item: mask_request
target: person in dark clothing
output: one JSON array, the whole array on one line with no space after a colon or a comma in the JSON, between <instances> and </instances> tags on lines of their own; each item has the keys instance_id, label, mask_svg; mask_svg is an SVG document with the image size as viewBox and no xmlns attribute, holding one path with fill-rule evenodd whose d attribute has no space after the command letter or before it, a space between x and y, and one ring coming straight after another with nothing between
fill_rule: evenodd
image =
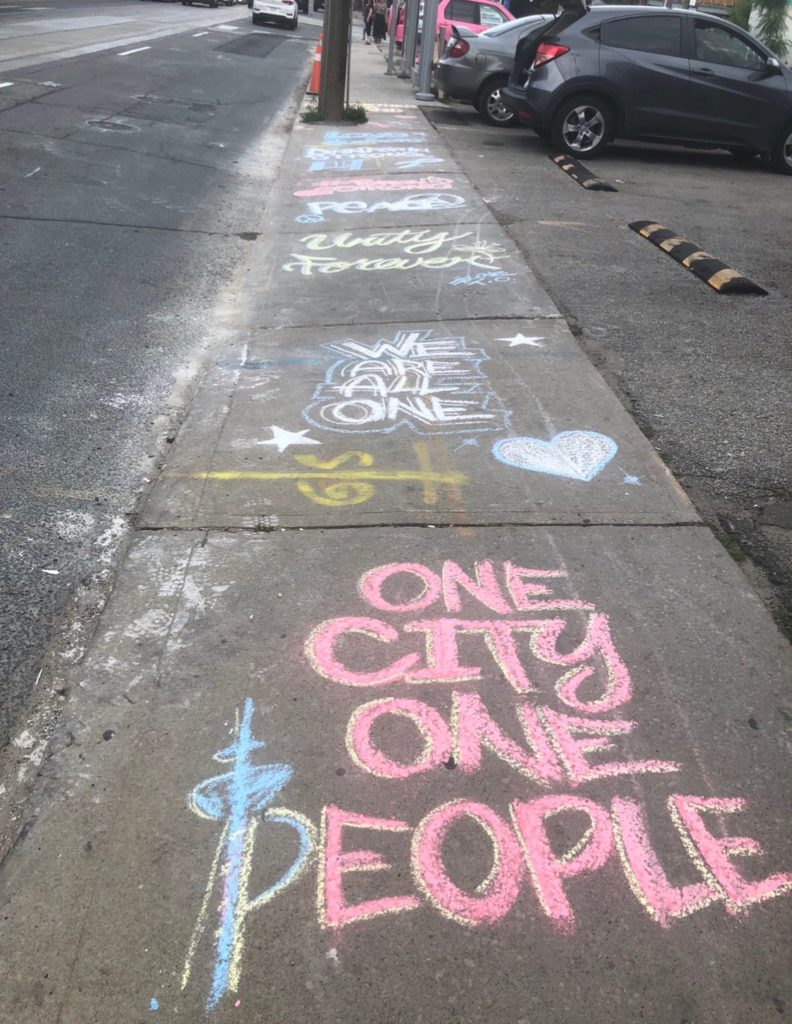
<instances>
[{"instance_id":1,"label":"person in dark clothing","mask_svg":"<svg viewBox=\"0 0 792 1024\"><path fill-rule=\"evenodd\" d=\"M363 11L363 40L366 45L370 45L372 32L374 13L374 0L365 0Z\"/></svg>"},{"instance_id":2,"label":"person in dark clothing","mask_svg":"<svg viewBox=\"0 0 792 1024\"><path fill-rule=\"evenodd\" d=\"M380 47L387 34L386 9L385 0L374 0L372 26L372 32L375 44Z\"/></svg>"}]
</instances>

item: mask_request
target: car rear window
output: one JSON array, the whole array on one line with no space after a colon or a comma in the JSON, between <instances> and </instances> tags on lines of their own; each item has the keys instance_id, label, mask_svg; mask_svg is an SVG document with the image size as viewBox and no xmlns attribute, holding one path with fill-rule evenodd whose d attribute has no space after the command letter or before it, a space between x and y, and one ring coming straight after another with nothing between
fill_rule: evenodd
<instances>
[{"instance_id":1,"label":"car rear window","mask_svg":"<svg viewBox=\"0 0 792 1024\"><path fill-rule=\"evenodd\" d=\"M451 0L446 9L445 14L445 19L449 21L458 21L473 24L478 24L478 19L477 14L479 5L473 0Z\"/></svg>"},{"instance_id":2,"label":"car rear window","mask_svg":"<svg viewBox=\"0 0 792 1024\"><path fill-rule=\"evenodd\" d=\"M480 24L492 27L499 25L508 20L497 8L488 4L481 4L479 7L479 18Z\"/></svg>"},{"instance_id":3,"label":"car rear window","mask_svg":"<svg viewBox=\"0 0 792 1024\"><path fill-rule=\"evenodd\" d=\"M681 56L682 47L681 40L681 18L673 15L653 15L613 20L603 24L601 32L601 43L612 47L635 50L669 56Z\"/></svg>"}]
</instances>

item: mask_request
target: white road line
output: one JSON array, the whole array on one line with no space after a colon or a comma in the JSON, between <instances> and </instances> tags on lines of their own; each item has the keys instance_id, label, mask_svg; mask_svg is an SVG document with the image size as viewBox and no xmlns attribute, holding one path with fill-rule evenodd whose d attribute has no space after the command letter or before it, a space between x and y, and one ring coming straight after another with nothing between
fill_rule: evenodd
<instances>
[{"instance_id":1,"label":"white road line","mask_svg":"<svg viewBox=\"0 0 792 1024\"><path fill-rule=\"evenodd\" d=\"M118 53L117 56L125 56L133 54L147 50L151 48L150 46L144 46Z\"/></svg>"},{"instance_id":2,"label":"white road line","mask_svg":"<svg viewBox=\"0 0 792 1024\"><path fill-rule=\"evenodd\" d=\"M225 25L218 25L220 26L213 27L212 30L217 31L238 31L239 26Z\"/></svg>"},{"instance_id":3,"label":"white road line","mask_svg":"<svg viewBox=\"0 0 792 1024\"><path fill-rule=\"evenodd\" d=\"M37 167L32 171L27 174L24 175L25 179L31 177L37 173L41 170L41 167Z\"/></svg>"},{"instance_id":4,"label":"white road line","mask_svg":"<svg viewBox=\"0 0 792 1024\"><path fill-rule=\"evenodd\" d=\"M6 88L14 85L14 83L9 81L7 82L0 82L0 89Z\"/></svg>"},{"instance_id":5,"label":"white road line","mask_svg":"<svg viewBox=\"0 0 792 1024\"><path fill-rule=\"evenodd\" d=\"M209 34L208 31L204 31L193 34L193 38L196 38L204 35Z\"/></svg>"}]
</instances>

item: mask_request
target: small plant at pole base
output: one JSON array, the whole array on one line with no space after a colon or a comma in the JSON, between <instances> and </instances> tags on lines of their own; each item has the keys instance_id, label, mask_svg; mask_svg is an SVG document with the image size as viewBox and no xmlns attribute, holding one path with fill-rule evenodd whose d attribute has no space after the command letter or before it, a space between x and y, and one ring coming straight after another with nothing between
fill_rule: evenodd
<instances>
[{"instance_id":1,"label":"small plant at pole base","mask_svg":"<svg viewBox=\"0 0 792 1024\"><path fill-rule=\"evenodd\" d=\"M344 107L342 115L342 121L346 123L359 124L366 123L368 119L364 105L358 104L352 104ZM301 122L307 124L324 123L326 119L322 117L317 106L314 105L300 113Z\"/></svg>"},{"instance_id":2,"label":"small plant at pole base","mask_svg":"<svg viewBox=\"0 0 792 1024\"><path fill-rule=\"evenodd\" d=\"M302 123L311 124L320 122L323 120L319 114L318 105L315 103L300 113L300 119Z\"/></svg>"},{"instance_id":3,"label":"small plant at pole base","mask_svg":"<svg viewBox=\"0 0 792 1024\"><path fill-rule=\"evenodd\" d=\"M351 104L345 106L343 113L343 120L350 123L359 124L366 123L368 119L365 107L361 104Z\"/></svg>"}]
</instances>

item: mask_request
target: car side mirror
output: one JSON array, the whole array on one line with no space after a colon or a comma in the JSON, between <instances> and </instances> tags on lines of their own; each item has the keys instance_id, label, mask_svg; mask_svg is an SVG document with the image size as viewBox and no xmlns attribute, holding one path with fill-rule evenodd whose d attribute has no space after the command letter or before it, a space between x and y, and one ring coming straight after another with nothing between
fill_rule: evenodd
<instances>
[{"instance_id":1,"label":"car side mirror","mask_svg":"<svg viewBox=\"0 0 792 1024\"><path fill-rule=\"evenodd\" d=\"M774 74L781 73L782 69L781 61L774 57L768 57L766 60L766 68L769 74Z\"/></svg>"}]
</instances>

